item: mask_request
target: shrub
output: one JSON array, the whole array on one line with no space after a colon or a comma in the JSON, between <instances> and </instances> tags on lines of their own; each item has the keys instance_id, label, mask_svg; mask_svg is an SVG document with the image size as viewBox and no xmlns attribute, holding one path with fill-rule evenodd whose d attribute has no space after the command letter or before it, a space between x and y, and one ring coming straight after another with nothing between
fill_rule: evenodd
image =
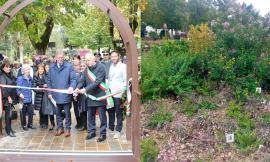
<instances>
[{"instance_id":1,"label":"shrub","mask_svg":"<svg viewBox=\"0 0 270 162\"><path fill-rule=\"evenodd\" d=\"M143 94L143 100L152 99L157 99L163 97L167 97L172 95L174 96L178 96L185 93L191 92L193 88L197 83L193 79L190 74L190 67L192 63L193 58L188 54L188 49L186 43L182 41L166 41L159 47L155 46L147 53L142 56L142 74L141 72L142 80L141 87Z\"/></svg>"},{"instance_id":2,"label":"shrub","mask_svg":"<svg viewBox=\"0 0 270 162\"><path fill-rule=\"evenodd\" d=\"M150 32L149 33L149 37L154 40L158 40L159 38L158 34L156 32L152 31Z\"/></svg>"},{"instance_id":3,"label":"shrub","mask_svg":"<svg viewBox=\"0 0 270 162\"><path fill-rule=\"evenodd\" d=\"M233 101L229 103L229 107L226 109L226 113L229 117L236 118L240 117L242 112L242 107L240 103L238 104L237 104Z\"/></svg>"},{"instance_id":4,"label":"shrub","mask_svg":"<svg viewBox=\"0 0 270 162\"><path fill-rule=\"evenodd\" d=\"M270 63L270 58L266 58L266 59L260 61L258 65L258 71L257 73L259 82L261 87L266 91L270 91L270 65L269 67Z\"/></svg>"},{"instance_id":5,"label":"shrub","mask_svg":"<svg viewBox=\"0 0 270 162\"><path fill-rule=\"evenodd\" d=\"M217 108L217 105L208 101L203 101L199 104L199 108L202 109L207 109L212 110Z\"/></svg>"},{"instance_id":6,"label":"shrub","mask_svg":"<svg viewBox=\"0 0 270 162\"><path fill-rule=\"evenodd\" d=\"M163 127L166 122L172 122L173 120L173 116L171 112L163 113L165 112L157 112L153 114L150 118L148 125L148 127L152 128L156 128L158 125L161 129Z\"/></svg>"},{"instance_id":7,"label":"shrub","mask_svg":"<svg viewBox=\"0 0 270 162\"><path fill-rule=\"evenodd\" d=\"M190 99L186 98L183 100L182 106L181 104L181 109L183 113L190 117L194 115L194 114L198 112L199 108L199 106L197 104L193 103L194 102Z\"/></svg>"},{"instance_id":8,"label":"shrub","mask_svg":"<svg viewBox=\"0 0 270 162\"><path fill-rule=\"evenodd\" d=\"M156 161L159 151L159 149L157 145L157 144L154 139L150 138L145 139L141 140L141 162L152 162Z\"/></svg>"},{"instance_id":9,"label":"shrub","mask_svg":"<svg viewBox=\"0 0 270 162\"><path fill-rule=\"evenodd\" d=\"M257 137L255 131L253 131L246 129L239 129L236 133L236 144L240 150L241 151L245 153L247 153L255 149L260 145L261 141L257 139Z\"/></svg>"},{"instance_id":10,"label":"shrub","mask_svg":"<svg viewBox=\"0 0 270 162\"><path fill-rule=\"evenodd\" d=\"M260 116L259 119L261 123L268 125L270 124L270 114L264 114Z\"/></svg>"},{"instance_id":11,"label":"shrub","mask_svg":"<svg viewBox=\"0 0 270 162\"><path fill-rule=\"evenodd\" d=\"M252 118L251 120L249 116L245 114L245 115L242 114L238 119L238 125L241 129L245 129L252 130L255 128L255 122Z\"/></svg>"},{"instance_id":12,"label":"shrub","mask_svg":"<svg viewBox=\"0 0 270 162\"><path fill-rule=\"evenodd\" d=\"M195 26L191 25L190 28L189 33L188 35L189 39L188 43L190 48L190 51L195 54L199 53L203 53L208 51L210 49L215 45L214 40L215 42L215 36L213 32L210 29L207 24L203 24Z\"/></svg>"}]
</instances>

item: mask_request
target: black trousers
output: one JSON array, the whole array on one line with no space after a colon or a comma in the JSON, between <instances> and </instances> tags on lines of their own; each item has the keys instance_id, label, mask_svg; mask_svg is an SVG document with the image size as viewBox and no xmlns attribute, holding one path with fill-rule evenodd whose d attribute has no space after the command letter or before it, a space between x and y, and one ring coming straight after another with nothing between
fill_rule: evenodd
<instances>
[{"instance_id":1,"label":"black trousers","mask_svg":"<svg viewBox=\"0 0 270 162\"><path fill-rule=\"evenodd\" d=\"M51 125L54 126L55 126L55 120L54 115L46 115L41 112L41 110L39 111L40 119L40 125L44 125L48 126L48 117L49 117Z\"/></svg>"},{"instance_id":2,"label":"black trousers","mask_svg":"<svg viewBox=\"0 0 270 162\"><path fill-rule=\"evenodd\" d=\"M33 126L33 108L32 103L25 103L23 104L22 113L23 117L22 118L22 126ZM28 122L26 121L26 117L28 114Z\"/></svg>"},{"instance_id":3,"label":"black trousers","mask_svg":"<svg viewBox=\"0 0 270 162\"><path fill-rule=\"evenodd\" d=\"M97 109L99 113L100 125L100 135L106 135L107 121L106 110L106 106L100 106L96 107L88 107L87 115L88 123L87 121L88 127L88 133L91 134L96 132L96 111Z\"/></svg>"},{"instance_id":4,"label":"black trousers","mask_svg":"<svg viewBox=\"0 0 270 162\"><path fill-rule=\"evenodd\" d=\"M114 107L107 110L108 111L109 119L109 128L115 128L116 130L116 131L121 132L123 127L123 109L120 108L121 104L121 98L117 98L113 97L114 103ZM117 119L117 123L116 128L115 127L115 116Z\"/></svg>"},{"instance_id":5,"label":"black trousers","mask_svg":"<svg viewBox=\"0 0 270 162\"><path fill-rule=\"evenodd\" d=\"M9 115L11 110L11 108L12 107L8 106L3 107L5 108L5 127L6 133L10 133L12 128L11 127L11 119Z\"/></svg>"},{"instance_id":6,"label":"black trousers","mask_svg":"<svg viewBox=\"0 0 270 162\"><path fill-rule=\"evenodd\" d=\"M81 127L82 125L82 119L79 112L79 102L74 100L73 99L73 103L74 113L76 118L77 126Z\"/></svg>"},{"instance_id":7,"label":"black trousers","mask_svg":"<svg viewBox=\"0 0 270 162\"><path fill-rule=\"evenodd\" d=\"M87 128L87 111L82 112L80 113L81 125L85 128Z\"/></svg>"}]
</instances>

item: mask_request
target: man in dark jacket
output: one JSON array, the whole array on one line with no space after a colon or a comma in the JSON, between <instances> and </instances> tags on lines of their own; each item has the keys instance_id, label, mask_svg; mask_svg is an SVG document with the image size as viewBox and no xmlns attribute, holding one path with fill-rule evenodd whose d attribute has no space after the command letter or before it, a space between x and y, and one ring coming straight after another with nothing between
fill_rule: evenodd
<instances>
[{"instance_id":1,"label":"man in dark jacket","mask_svg":"<svg viewBox=\"0 0 270 162\"><path fill-rule=\"evenodd\" d=\"M78 89L75 90L75 92L83 94L87 93L88 94L96 97L100 97L106 95L104 90L100 89L100 84L105 82L106 73L104 65L101 64L103 63L97 62L95 60L95 56L92 54L88 53L85 58L86 63L88 67L85 70L82 75L82 76L81 80L77 87ZM106 100L100 101L95 101L89 98L87 100L87 106L88 128L88 134L86 138L86 140L93 139L96 135L96 124L95 120L96 110L98 109L99 113L100 123L100 136L97 141L100 142L106 140L106 130L107 126L106 109Z\"/></svg>"},{"instance_id":2,"label":"man in dark jacket","mask_svg":"<svg viewBox=\"0 0 270 162\"><path fill-rule=\"evenodd\" d=\"M63 51L59 50L58 50L56 54L56 63L54 63L50 66L48 76L48 86L49 88L58 89L68 89L69 92L72 93L73 91L76 87L76 77L75 73L71 64L67 62L64 62L64 55ZM49 92L48 98L51 99L53 98L56 102L57 106L56 112L57 122L57 131L55 135L55 136L59 136L63 134L64 134L63 119L62 110L64 110L65 114L65 137L69 137L70 135L71 123L71 114L70 109L71 107L72 95L70 94L59 93L55 92Z\"/></svg>"},{"instance_id":3,"label":"man in dark jacket","mask_svg":"<svg viewBox=\"0 0 270 162\"><path fill-rule=\"evenodd\" d=\"M109 51L105 51L103 55L103 60L100 62L103 63L105 65L106 73L106 79L108 79L109 70L112 63L110 59L110 56Z\"/></svg>"}]
</instances>

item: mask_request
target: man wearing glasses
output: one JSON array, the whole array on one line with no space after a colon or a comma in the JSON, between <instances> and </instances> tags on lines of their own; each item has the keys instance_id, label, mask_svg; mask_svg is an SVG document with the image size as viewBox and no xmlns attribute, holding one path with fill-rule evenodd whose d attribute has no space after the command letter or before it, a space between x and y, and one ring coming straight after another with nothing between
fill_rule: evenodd
<instances>
[{"instance_id":1,"label":"man wearing glasses","mask_svg":"<svg viewBox=\"0 0 270 162\"><path fill-rule=\"evenodd\" d=\"M109 67L110 69L111 63L109 51L104 51L102 63L104 64L106 71L106 81L108 79Z\"/></svg>"}]
</instances>

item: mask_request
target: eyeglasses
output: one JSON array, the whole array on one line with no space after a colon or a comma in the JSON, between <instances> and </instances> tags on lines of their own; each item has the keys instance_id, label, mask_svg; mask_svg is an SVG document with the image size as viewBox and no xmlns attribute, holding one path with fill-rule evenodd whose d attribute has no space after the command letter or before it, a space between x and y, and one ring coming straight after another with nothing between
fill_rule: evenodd
<instances>
[{"instance_id":1,"label":"eyeglasses","mask_svg":"<svg viewBox=\"0 0 270 162\"><path fill-rule=\"evenodd\" d=\"M109 54L104 54L104 56L109 56Z\"/></svg>"}]
</instances>

